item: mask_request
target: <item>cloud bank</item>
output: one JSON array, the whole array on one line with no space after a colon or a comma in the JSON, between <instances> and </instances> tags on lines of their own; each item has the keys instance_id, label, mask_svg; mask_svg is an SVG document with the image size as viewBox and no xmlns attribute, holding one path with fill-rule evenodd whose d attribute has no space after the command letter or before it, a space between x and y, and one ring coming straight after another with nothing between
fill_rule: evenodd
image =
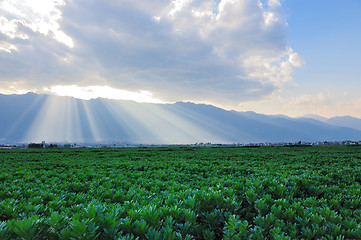
<instances>
[{"instance_id":1,"label":"cloud bank","mask_svg":"<svg viewBox=\"0 0 361 240\"><path fill-rule=\"evenodd\" d=\"M282 6L278 0L261 1L249 0L173 0L135 1L127 0L109 1L70 0L64 1L38 1L38 5L30 1L1 0L0 8L0 89L30 89L40 92L45 88L62 85L95 86L108 86L126 91L135 92L145 91L151 93L154 97L167 102L183 100L235 105L242 101L258 99L270 94L292 79L291 74L294 68L303 64L303 60L287 44L287 24L282 13Z\"/></svg>"}]
</instances>

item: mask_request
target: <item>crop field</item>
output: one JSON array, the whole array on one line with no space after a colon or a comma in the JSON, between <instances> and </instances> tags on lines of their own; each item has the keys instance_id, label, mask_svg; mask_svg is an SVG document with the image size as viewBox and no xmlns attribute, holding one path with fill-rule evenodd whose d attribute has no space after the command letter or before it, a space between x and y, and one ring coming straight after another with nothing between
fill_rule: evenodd
<instances>
[{"instance_id":1,"label":"crop field","mask_svg":"<svg viewBox=\"0 0 361 240\"><path fill-rule=\"evenodd\" d=\"M20 149L0 151L0 239L187 239L361 239L361 146L304 146L300 147L268 147L248 148L226 147L185 147L94 149Z\"/></svg>"}]
</instances>

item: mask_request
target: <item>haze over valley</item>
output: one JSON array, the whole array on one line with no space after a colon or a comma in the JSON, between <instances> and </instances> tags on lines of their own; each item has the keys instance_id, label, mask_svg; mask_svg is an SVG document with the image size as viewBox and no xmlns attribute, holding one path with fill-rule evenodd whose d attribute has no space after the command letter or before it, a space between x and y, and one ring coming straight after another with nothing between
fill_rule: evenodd
<instances>
[{"instance_id":1,"label":"haze over valley","mask_svg":"<svg viewBox=\"0 0 361 240\"><path fill-rule=\"evenodd\" d=\"M29 93L25 95L0 95L1 124L0 129L1 143L57 142L100 143L164 144L185 144L201 142L223 143L264 143L295 142L302 141L309 142L328 141L357 140L361 139L361 131L354 128L349 128L346 116L344 123L340 117L338 122L333 124L309 118L292 118L280 115L266 115L250 112L229 111L211 105L199 104L188 102L179 102L171 104L139 103L132 101L101 99L83 100L67 97ZM360 123L360 119L352 119Z\"/></svg>"}]
</instances>

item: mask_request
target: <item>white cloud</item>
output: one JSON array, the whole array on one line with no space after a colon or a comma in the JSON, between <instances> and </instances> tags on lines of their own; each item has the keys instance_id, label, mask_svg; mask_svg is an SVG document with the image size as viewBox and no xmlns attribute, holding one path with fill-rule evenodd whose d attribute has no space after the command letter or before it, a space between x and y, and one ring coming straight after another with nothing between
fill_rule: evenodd
<instances>
[{"instance_id":1,"label":"white cloud","mask_svg":"<svg viewBox=\"0 0 361 240\"><path fill-rule=\"evenodd\" d=\"M272 7L276 7L281 6L281 4L279 0L269 0L268 3L269 6Z\"/></svg>"},{"instance_id":2,"label":"white cloud","mask_svg":"<svg viewBox=\"0 0 361 240\"><path fill-rule=\"evenodd\" d=\"M264 21L266 25L270 25L279 21L279 19L275 16L273 12L264 12L263 17L264 17Z\"/></svg>"},{"instance_id":3,"label":"white cloud","mask_svg":"<svg viewBox=\"0 0 361 240\"><path fill-rule=\"evenodd\" d=\"M279 1L271 0L265 4L252 0L175 0L133 1L129 0L109 1L88 1L84 0L72 1L40 1L35 4L31 1L19 1L1 0L0 4L1 20L0 36L7 47L0 48L0 85L9 80L25 83L24 88L34 87L40 89L58 85L67 86L76 84L80 86L109 86L113 88L138 93L141 88L153 94L154 98L166 101L191 100L218 103L236 104L242 101L262 98L292 79L291 74L294 68L300 66L303 62L296 52L290 49L287 42L287 25L281 13L281 5ZM10 47L19 53L13 55Z\"/></svg>"},{"instance_id":4,"label":"white cloud","mask_svg":"<svg viewBox=\"0 0 361 240\"><path fill-rule=\"evenodd\" d=\"M170 12L169 10L168 15L173 17L176 13L180 11L192 2L192 0L173 0L171 6L172 6Z\"/></svg>"},{"instance_id":5,"label":"white cloud","mask_svg":"<svg viewBox=\"0 0 361 240\"><path fill-rule=\"evenodd\" d=\"M59 22L63 16L60 8L64 6L65 2L58 0L39 0L35 1L29 0L2 0L0 3L0 13L4 14L5 16L0 17L0 33L4 34L11 38L16 38L27 39L29 36L19 30L19 25L30 29L35 32L53 37L56 40L70 47L73 47L73 42L71 38L61 30Z\"/></svg>"},{"instance_id":6,"label":"white cloud","mask_svg":"<svg viewBox=\"0 0 361 240\"><path fill-rule=\"evenodd\" d=\"M301 116L310 113L326 117L343 116L347 115L356 117L361 118L361 98L357 97L358 98L350 97L351 98L345 97L345 99L339 100L340 96L333 95L328 92L319 92L315 94L306 94L291 98L287 100L283 100L284 107L286 110L286 112L293 112L295 116Z\"/></svg>"},{"instance_id":7,"label":"white cloud","mask_svg":"<svg viewBox=\"0 0 361 240\"><path fill-rule=\"evenodd\" d=\"M18 24L21 24L21 21L17 20L9 20L2 16L0 18L0 33L1 33L12 39L17 38L23 39L27 39L29 37L24 34L20 32L18 32Z\"/></svg>"},{"instance_id":8,"label":"white cloud","mask_svg":"<svg viewBox=\"0 0 361 240\"><path fill-rule=\"evenodd\" d=\"M316 106L322 106L329 103L331 98L331 97L324 93L325 92L320 92L318 93L313 95L309 94L305 94L291 99L291 100L288 101L288 105L291 106L301 106L305 108L313 108Z\"/></svg>"},{"instance_id":9,"label":"white cloud","mask_svg":"<svg viewBox=\"0 0 361 240\"><path fill-rule=\"evenodd\" d=\"M265 114L284 114L288 116L294 117L298 117L303 116L310 113L328 117L335 116L340 109L335 109L335 98L332 94L327 91L321 91L314 93L303 94L294 96L290 96L286 91L279 91L274 93L263 100L259 100L244 102L242 103L237 110L244 111L254 111Z\"/></svg>"},{"instance_id":10,"label":"white cloud","mask_svg":"<svg viewBox=\"0 0 361 240\"><path fill-rule=\"evenodd\" d=\"M31 91L32 90L26 90L18 88L15 88L15 87L11 85L9 86L8 87L4 89L0 88L0 94L10 95L11 94L25 94Z\"/></svg>"},{"instance_id":11,"label":"white cloud","mask_svg":"<svg viewBox=\"0 0 361 240\"><path fill-rule=\"evenodd\" d=\"M335 114L342 115L347 115L356 117L361 118L361 98L355 98L357 99L352 99L347 101L343 101L336 104L336 110L337 110Z\"/></svg>"},{"instance_id":12,"label":"white cloud","mask_svg":"<svg viewBox=\"0 0 361 240\"><path fill-rule=\"evenodd\" d=\"M251 56L243 60L243 67L246 73L246 77L256 80L266 82L270 81L279 86L288 81L292 79L292 74L294 67L298 67L304 64L303 58L302 60L296 52L295 54L291 48L283 53L281 53L281 57L266 57L262 55L257 55Z\"/></svg>"},{"instance_id":13,"label":"white cloud","mask_svg":"<svg viewBox=\"0 0 361 240\"><path fill-rule=\"evenodd\" d=\"M8 53L12 53L10 52L14 51L18 49L13 45L9 43L0 41L0 51L6 52Z\"/></svg>"}]
</instances>

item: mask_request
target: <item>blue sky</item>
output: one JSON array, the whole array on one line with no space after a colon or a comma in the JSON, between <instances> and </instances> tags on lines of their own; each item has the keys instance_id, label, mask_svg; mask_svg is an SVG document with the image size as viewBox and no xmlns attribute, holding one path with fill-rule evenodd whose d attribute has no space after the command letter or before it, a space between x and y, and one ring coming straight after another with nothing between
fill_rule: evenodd
<instances>
[{"instance_id":1,"label":"blue sky","mask_svg":"<svg viewBox=\"0 0 361 240\"><path fill-rule=\"evenodd\" d=\"M282 92L277 93L274 99L246 104L248 109L256 108L259 112L274 113L278 105L279 112L294 116L310 113L323 115L328 117L338 115L350 115L361 117L361 96L360 92L361 86L361 31L360 27L361 21L361 1L354 0L348 1L315 1L293 0L283 0L282 5L286 20L288 24L288 44L304 59L305 64L294 71L293 80L286 85ZM278 97L283 99L274 100Z\"/></svg>"},{"instance_id":2,"label":"blue sky","mask_svg":"<svg viewBox=\"0 0 361 240\"><path fill-rule=\"evenodd\" d=\"M307 59L307 63L305 67L296 71L295 77L300 78L308 84L313 85L318 78L321 83L317 87L324 87L327 80L335 80L333 90L339 89L346 82L338 81L342 78L350 84L357 84L360 80L361 71L360 67L361 57L361 49L360 45L361 39L361 29L360 31L361 15L359 14L361 7L361 2L356 0L346 1L299 1L284 1L284 5L289 25L289 44L294 47L303 58Z\"/></svg>"},{"instance_id":3,"label":"blue sky","mask_svg":"<svg viewBox=\"0 0 361 240\"><path fill-rule=\"evenodd\" d=\"M127 99L143 102L165 102L188 101L211 104L229 109L295 116L317 114L328 117L339 115L352 115L361 118L361 78L361 29L361 2L357 0L340 1L280 0L261 1L249 0L176 0L132 1L128 0L110 1L59 1L43 0L35 1L0 0L0 92L6 94L32 92L74 96L86 99L97 97L106 97L116 99Z\"/></svg>"}]
</instances>

